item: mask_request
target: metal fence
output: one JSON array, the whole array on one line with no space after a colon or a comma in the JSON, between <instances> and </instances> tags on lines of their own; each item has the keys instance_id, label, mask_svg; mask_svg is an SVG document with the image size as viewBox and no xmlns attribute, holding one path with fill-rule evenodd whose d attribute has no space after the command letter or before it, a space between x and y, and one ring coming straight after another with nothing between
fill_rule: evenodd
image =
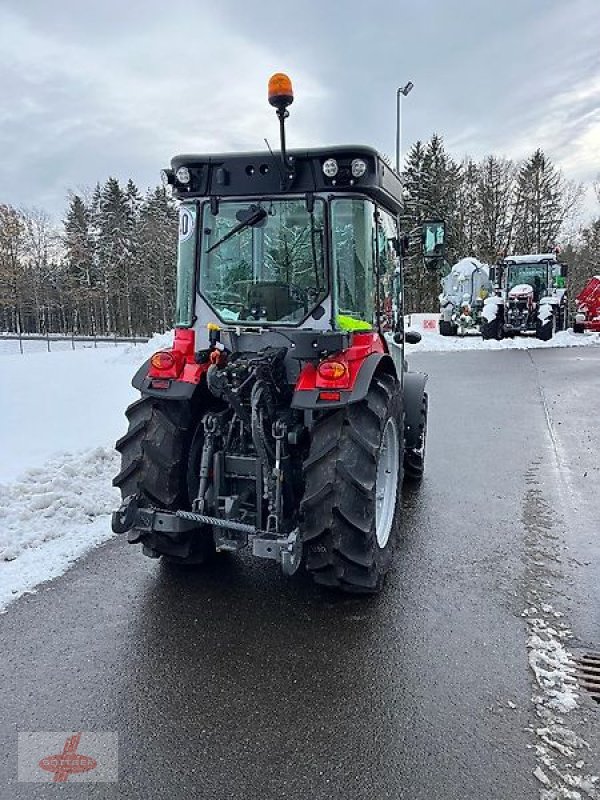
<instances>
[{"instance_id":1,"label":"metal fence","mask_svg":"<svg viewBox=\"0 0 600 800\"><path fill-rule=\"evenodd\" d=\"M67 342L71 344L71 348L75 351L77 343L84 343L92 346L96 348L100 345L104 345L108 344L116 346L120 344L131 343L135 345L147 342L150 338L146 336L127 337L118 335L110 336L88 336L72 334L71 335L55 334L32 334L4 333L0 332L0 343L7 341L18 341L20 353L24 355L24 344L32 342L44 342L48 352L51 352L52 344L62 343Z\"/></svg>"}]
</instances>

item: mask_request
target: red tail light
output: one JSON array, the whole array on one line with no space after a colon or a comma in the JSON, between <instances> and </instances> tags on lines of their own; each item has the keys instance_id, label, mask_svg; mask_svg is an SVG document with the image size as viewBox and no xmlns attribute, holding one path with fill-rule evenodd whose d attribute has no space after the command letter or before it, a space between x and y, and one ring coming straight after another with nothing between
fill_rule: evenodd
<instances>
[{"instance_id":1,"label":"red tail light","mask_svg":"<svg viewBox=\"0 0 600 800\"><path fill-rule=\"evenodd\" d=\"M151 356L151 365L154 369L162 371L165 370L169 370L173 368L175 364L175 359L172 353L167 351L160 351Z\"/></svg>"},{"instance_id":2,"label":"red tail light","mask_svg":"<svg viewBox=\"0 0 600 800\"><path fill-rule=\"evenodd\" d=\"M345 364L340 361L331 360L327 360L320 363L318 367L318 372L321 377L327 380L337 380L346 375L347 373L347 368Z\"/></svg>"}]
</instances>

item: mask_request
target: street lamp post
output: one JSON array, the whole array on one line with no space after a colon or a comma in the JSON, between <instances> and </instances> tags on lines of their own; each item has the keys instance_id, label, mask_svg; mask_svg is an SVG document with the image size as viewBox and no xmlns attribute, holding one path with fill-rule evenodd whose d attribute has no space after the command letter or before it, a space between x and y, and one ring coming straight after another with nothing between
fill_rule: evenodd
<instances>
[{"instance_id":1,"label":"street lamp post","mask_svg":"<svg viewBox=\"0 0 600 800\"><path fill-rule=\"evenodd\" d=\"M401 98L407 96L415 85L409 81L406 85L397 89L396 128L396 171L400 174L400 166L402 145L401 134Z\"/></svg>"}]
</instances>

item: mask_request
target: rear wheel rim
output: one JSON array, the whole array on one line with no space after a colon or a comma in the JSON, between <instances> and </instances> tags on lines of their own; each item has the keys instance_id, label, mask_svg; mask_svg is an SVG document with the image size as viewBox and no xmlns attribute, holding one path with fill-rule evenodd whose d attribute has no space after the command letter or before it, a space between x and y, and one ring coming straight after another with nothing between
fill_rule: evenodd
<instances>
[{"instance_id":1,"label":"rear wheel rim","mask_svg":"<svg viewBox=\"0 0 600 800\"><path fill-rule=\"evenodd\" d=\"M391 533L394 520L397 495L399 466L399 446L397 425L393 419L389 418L385 425L382 438L377 466L375 486L375 506L376 538L379 548L383 549L387 544Z\"/></svg>"}]
</instances>

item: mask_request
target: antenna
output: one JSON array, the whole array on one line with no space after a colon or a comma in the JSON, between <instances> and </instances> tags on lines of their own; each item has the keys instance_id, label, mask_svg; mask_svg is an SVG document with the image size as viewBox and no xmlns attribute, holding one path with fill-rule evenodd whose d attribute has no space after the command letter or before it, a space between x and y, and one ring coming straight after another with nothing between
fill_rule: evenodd
<instances>
[{"instance_id":1,"label":"antenna","mask_svg":"<svg viewBox=\"0 0 600 800\"><path fill-rule=\"evenodd\" d=\"M276 165L280 175L282 185L284 185L286 181L285 175L282 169L282 166L280 162L276 157L272 150L267 138L265 136L264 140L271 155Z\"/></svg>"}]
</instances>

